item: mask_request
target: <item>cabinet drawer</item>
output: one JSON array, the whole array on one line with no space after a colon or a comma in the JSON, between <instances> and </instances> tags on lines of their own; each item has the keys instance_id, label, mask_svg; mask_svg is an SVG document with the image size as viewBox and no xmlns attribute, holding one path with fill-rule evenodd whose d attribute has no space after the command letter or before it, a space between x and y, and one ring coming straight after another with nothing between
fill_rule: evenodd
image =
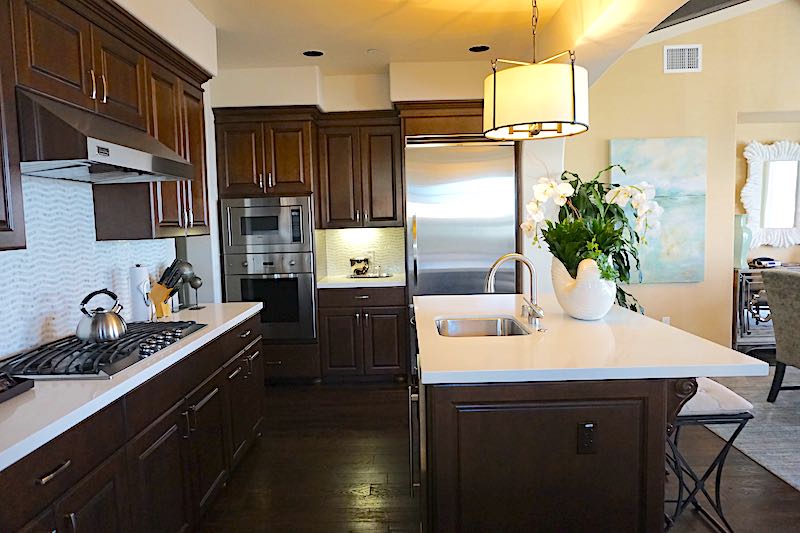
<instances>
[{"instance_id":1,"label":"cabinet drawer","mask_svg":"<svg viewBox=\"0 0 800 533\"><path fill-rule=\"evenodd\" d=\"M227 353L230 355L236 354L242 350L254 340L261 335L261 329L260 314L256 314L231 330L224 335Z\"/></svg>"},{"instance_id":2,"label":"cabinet drawer","mask_svg":"<svg viewBox=\"0 0 800 533\"><path fill-rule=\"evenodd\" d=\"M262 343L262 349L264 357L265 372L267 379L320 378L319 344L301 344L283 345Z\"/></svg>"},{"instance_id":3,"label":"cabinet drawer","mask_svg":"<svg viewBox=\"0 0 800 533\"><path fill-rule=\"evenodd\" d=\"M117 401L35 451L0 473L0 486L4 487L4 501L0 509L0 531L16 530L22 526L124 444L124 413L122 402Z\"/></svg>"},{"instance_id":4,"label":"cabinet drawer","mask_svg":"<svg viewBox=\"0 0 800 533\"><path fill-rule=\"evenodd\" d=\"M404 287L386 287L381 288L341 289L320 289L318 299L319 303L319 307L351 307L358 306L362 307L379 306L404 306L406 302L406 295Z\"/></svg>"}]
</instances>

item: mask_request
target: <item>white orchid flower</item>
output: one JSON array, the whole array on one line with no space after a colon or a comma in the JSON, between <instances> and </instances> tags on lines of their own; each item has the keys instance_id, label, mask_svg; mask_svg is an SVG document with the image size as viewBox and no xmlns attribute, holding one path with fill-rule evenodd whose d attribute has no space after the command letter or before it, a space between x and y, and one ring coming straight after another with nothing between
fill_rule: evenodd
<instances>
[{"instance_id":1,"label":"white orchid flower","mask_svg":"<svg viewBox=\"0 0 800 533\"><path fill-rule=\"evenodd\" d=\"M567 182L561 182L555 187L554 202L556 205L561 206L566 205L567 199L573 195L575 191L572 185Z\"/></svg>"},{"instance_id":2,"label":"white orchid flower","mask_svg":"<svg viewBox=\"0 0 800 533\"><path fill-rule=\"evenodd\" d=\"M527 235L529 235L533 233L536 229L536 224L526 220L526 221L520 224L520 229Z\"/></svg>"},{"instance_id":3,"label":"white orchid flower","mask_svg":"<svg viewBox=\"0 0 800 533\"><path fill-rule=\"evenodd\" d=\"M545 177L540 177L537 184L533 186L534 196L537 202L543 203L547 201L554 192L553 182L549 179Z\"/></svg>"},{"instance_id":4,"label":"white orchid flower","mask_svg":"<svg viewBox=\"0 0 800 533\"><path fill-rule=\"evenodd\" d=\"M624 208L628 203L632 197L633 193L630 187L623 186L610 189L605 196L605 202L609 204L615 204Z\"/></svg>"},{"instance_id":5,"label":"white orchid flower","mask_svg":"<svg viewBox=\"0 0 800 533\"><path fill-rule=\"evenodd\" d=\"M531 200L526 206L526 209L531 219L536 223L542 222L545 218L545 214L540 203L535 200Z\"/></svg>"}]
</instances>

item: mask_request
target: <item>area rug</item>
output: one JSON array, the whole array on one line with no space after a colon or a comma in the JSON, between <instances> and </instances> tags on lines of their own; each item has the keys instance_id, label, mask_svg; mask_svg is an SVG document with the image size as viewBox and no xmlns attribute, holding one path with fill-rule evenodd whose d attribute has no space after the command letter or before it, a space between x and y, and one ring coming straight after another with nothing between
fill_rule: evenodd
<instances>
[{"instance_id":1,"label":"area rug","mask_svg":"<svg viewBox=\"0 0 800 533\"><path fill-rule=\"evenodd\" d=\"M800 491L800 390L780 392L775 403L766 402L774 371L772 366L769 377L720 378L716 380L750 401L754 406L755 418L751 420L736 440L734 446L742 452L796 489ZM800 370L788 366L783 385L800 385ZM709 426L710 430L727 439L733 432L732 426Z\"/></svg>"}]
</instances>

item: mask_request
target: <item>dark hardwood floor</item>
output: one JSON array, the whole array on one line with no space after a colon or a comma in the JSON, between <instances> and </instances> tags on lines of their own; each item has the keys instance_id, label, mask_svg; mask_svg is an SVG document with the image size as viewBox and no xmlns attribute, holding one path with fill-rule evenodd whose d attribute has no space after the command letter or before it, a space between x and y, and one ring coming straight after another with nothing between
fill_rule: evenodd
<instances>
[{"instance_id":1,"label":"dark hardwood floor","mask_svg":"<svg viewBox=\"0 0 800 533\"><path fill-rule=\"evenodd\" d=\"M408 443L406 389L395 385L324 386L272 386L267 388L267 419L265 435L247 455L219 499L210 510L201 530L209 532L418 532L418 501L409 496L407 447ZM728 459L723 480L723 502L729 520L737 532L800 532L800 493L734 449ZM685 428L680 445L692 463L704 464L712 459L721 444L719 437L704 428ZM712 532L701 516L690 510L684 513L671 531L681 533Z\"/></svg>"}]
</instances>

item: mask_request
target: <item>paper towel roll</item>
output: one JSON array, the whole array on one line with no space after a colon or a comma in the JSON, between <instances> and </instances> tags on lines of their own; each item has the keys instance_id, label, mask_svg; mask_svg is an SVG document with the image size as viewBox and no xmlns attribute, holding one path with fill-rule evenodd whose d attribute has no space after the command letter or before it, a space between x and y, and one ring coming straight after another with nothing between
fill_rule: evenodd
<instances>
[{"instance_id":1,"label":"paper towel roll","mask_svg":"<svg viewBox=\"0 0 800 533\"><path fill-rule=\"evenodd\" d=\"M147 295L151 289L148 269L139 265L130 268L129 276L131 296L131 311L132 321L137 322L150 320L151 316L151 304Z\"/></svg>"}]
</instances>

